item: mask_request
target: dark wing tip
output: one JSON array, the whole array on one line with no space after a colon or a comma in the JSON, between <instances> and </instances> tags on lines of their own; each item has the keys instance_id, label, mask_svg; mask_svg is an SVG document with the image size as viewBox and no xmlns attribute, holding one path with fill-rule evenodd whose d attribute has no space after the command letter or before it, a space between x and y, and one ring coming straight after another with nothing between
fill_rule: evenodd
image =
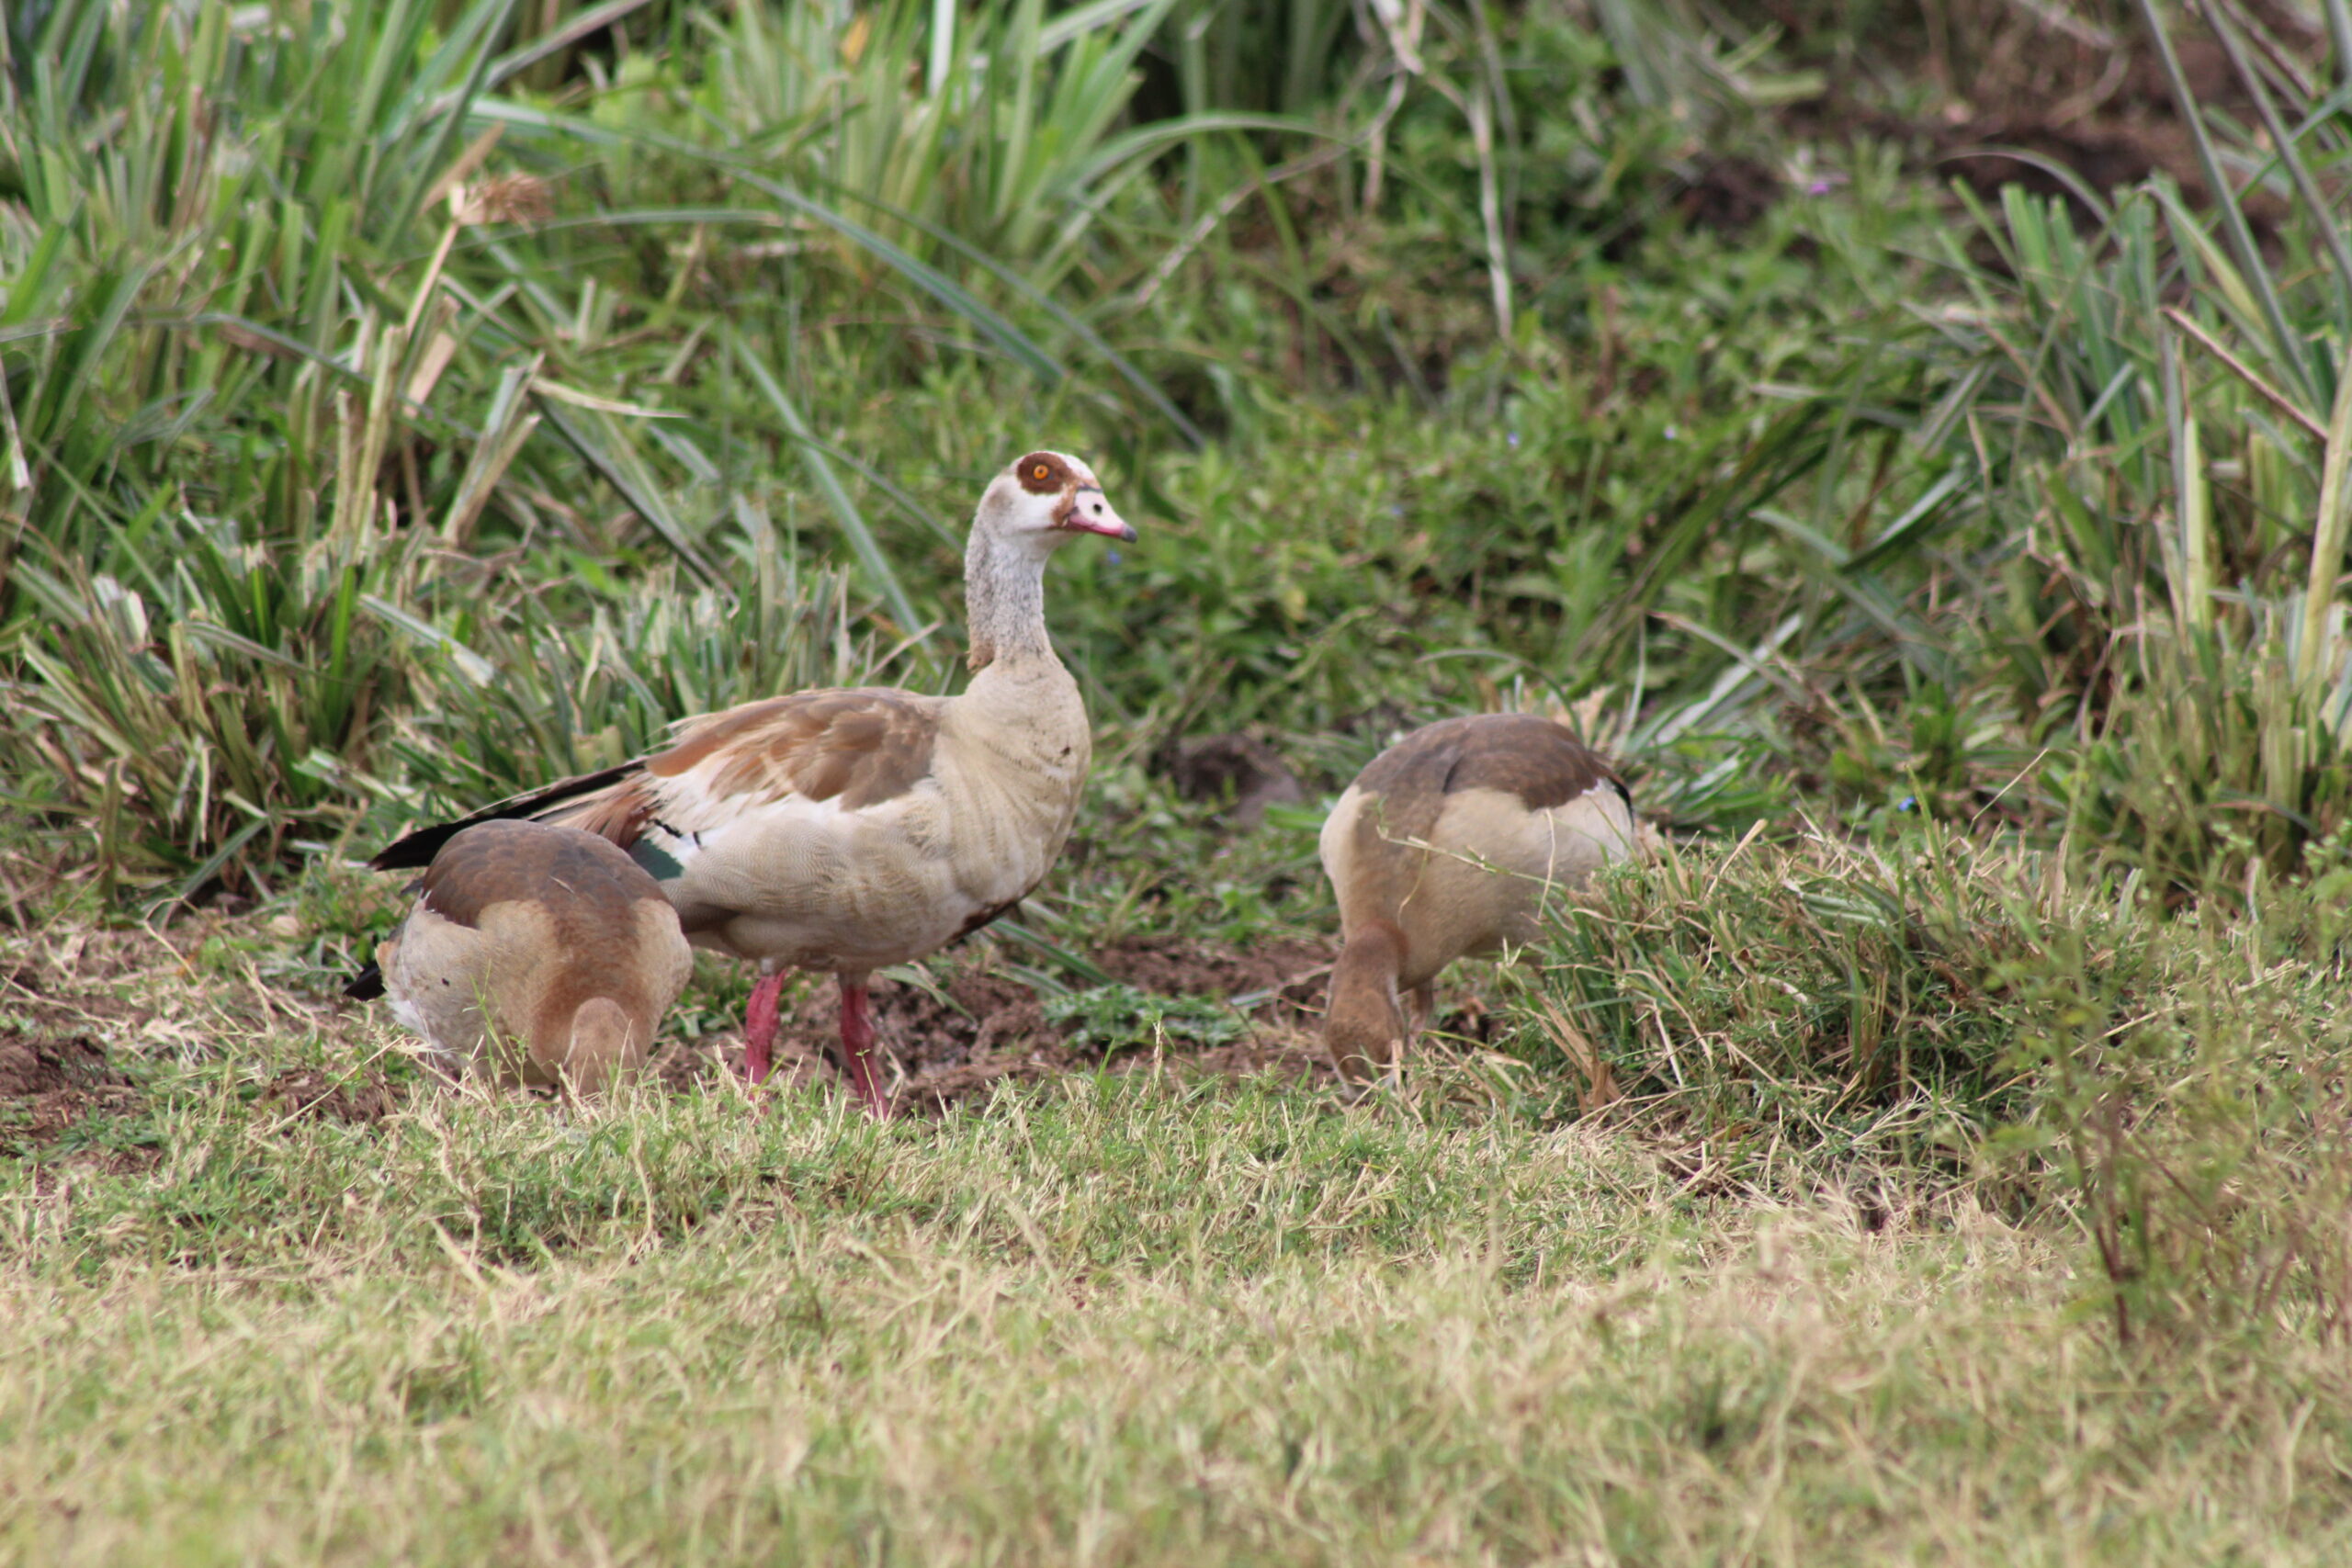
<instances>
[{"instance_id":1,"label":"dark wing tip","mask_svg":"<svg viewBox=\"0 0 2352 1568\"><path fill-rule=\"evenodd\" d=\"M381 969L377 963L369 961L347 980L343 989L343 995L349 999L365 1001L378 998L385 995L386 988Z\"/></svg>"},{"instance_id":2,"label":"dark wing tip","mask_svg":"<svg viewBox=\"0 0 2352 1568\"><path fill-rule=\"evenodd\" d=\"M639 769L641 762L633 761L589 773L574 776L507 798L458 819L417 829L380 851L366 863L379 871L421 870L430 866L441 848L460 831L485 821L536 817L577 797L613 784Z\"/></svg>"},{"instance_id":3,"label":"dark wing tip","mask_svg":"<svg viewBox=\"0 0 2352 1568\"><path fill-rule=\"evenodd\" d=\"M456 822L422 829L402 837L372 856L367 863L371 869L381 871L424 869L430 865L442 846L469 822Z\"/></svg>"}]
</instances>

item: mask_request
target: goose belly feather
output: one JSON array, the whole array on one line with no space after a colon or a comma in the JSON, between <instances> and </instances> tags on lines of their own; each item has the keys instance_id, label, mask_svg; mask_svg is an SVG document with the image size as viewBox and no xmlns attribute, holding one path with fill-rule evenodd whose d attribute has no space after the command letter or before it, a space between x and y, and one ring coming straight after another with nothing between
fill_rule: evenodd
<instances>
[{"instance_id":1,"label":"goose belly feather","mask_svg":"<svg viewBox=\"0 0 2352 1568\"><path fill-rule=\"evenodd\" d=\"M637 852L676 906L690 942L767 966L864 971L920 957L1005 912L1045 879L1067 840L1091 758L1091 735L1074 682L1055 665L1023 681L983 671L965 695L941 705L939 734L928 772L899 795L859 807L790 792L755 804L713 795L710 786L728 764L717 756L662 784ZM993 710L1020 708L1022 722L1007 726Z\"/></svg>"}]
</instances>

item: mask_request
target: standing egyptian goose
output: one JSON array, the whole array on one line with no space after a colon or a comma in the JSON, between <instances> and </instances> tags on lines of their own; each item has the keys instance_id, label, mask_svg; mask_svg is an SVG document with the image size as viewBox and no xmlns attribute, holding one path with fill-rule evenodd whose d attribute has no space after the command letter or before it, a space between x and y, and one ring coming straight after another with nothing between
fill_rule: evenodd
<instances>
[{"instance_id":1,"label":"standing egyptian goose","mask_svg":"<svg viewBox=\"0 0 2352 1568\"><path fill-rule=\"evenodd\" d=\"M661 1018L691 975L692 955L673 907L647 872L608 841L578 829L526 821L487 821L456 833L434 855L399 933L345 989L357 998L388 993L396 1017L425 1038L452 1067L487 1067L495 1080L592 1094L643 1065Z\"/></svg>"},{"instance_id":2,"label":"standing egyptian goose","mask_svg":"<svg viewBox=\"0 0 2352 1568\"><path fill-rule=\"evenodd\" d=\"M467 820L530 816L570 824L609 839L649 870L676 907L688 940L760 966L746 1012L746 1074L756 1084L767 1077L786 970L831 971L841 986L842 1042L849 1074L870 1111L887 1117L889 1105L875 1065L866 983L875 968L915 960L1003 915L1039 884L1057 859L1091 761L1091 731L1076 682L1051 649L1043 616L1043 568L1057 547L1080 532L1134 540L1085 463L1044 450L1023 456L990 480L973 519L966 562L971 679L963 694L944 698L891 688L818 690L766 699L683 722L667 750L508 800ZM381 870L420 863L459 824L421 830L391 845L370 863Z\"/></svg>"},{"instance_id":3,"label":"standing egyptian goose","mask_svg":"<svg viewBox=\"0 0 2352 1568\"><path fill-rule=\"evenodd\" d=\"M1410 992L1419 1016L1427 1016L1433 977L1453 960L1535 937L1544 904L1554 889L1579 885L1598 867L1634 853L1638 839L1628 795L1607 763L1564 726L1537 715L1501 714L1446 719L1412 732L1375 758L1343 794L1320 832L1319 857L1337 894L1344 946L1334 968L1326 1021L1326 1045L1344 1077L1361 1080L1396 1063L1410 1032L1402 998Z\"/></svg>"}]
</instances>

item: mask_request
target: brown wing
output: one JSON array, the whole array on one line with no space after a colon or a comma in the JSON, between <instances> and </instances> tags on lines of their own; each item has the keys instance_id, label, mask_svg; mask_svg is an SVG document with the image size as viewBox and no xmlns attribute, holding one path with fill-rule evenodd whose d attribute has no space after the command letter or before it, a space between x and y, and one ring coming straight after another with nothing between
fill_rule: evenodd
<instances>
[{"instance_id":1,"label":"brown wing","mask_svg":"<svg viewBox=\"0 0 2352 1568\"><path fill-rule=\"evenodd\" d=\"M537 818L549 815L569 803L604 795L638 776L639 764L633 761L559 781L496 802L461 818L420 828L405 834L370 858L368 864L376 870L422 869L428 866L451 839L478 825L495 820Z\"/></svg>"},{"instance_id":2,"label":"brown wing","mask_svg":"<svg viewBox=\"0 0 2352 1568\"><path fill-rule=\"evenodd\" d=\"M1354 784L1363 798L1353 828L1362 874L1379 879L1362 889L1373 908L1393 908L1419 874L1420 856L1395 854L1384 846L1427 844L1451 795L1473 788L1511 793L1531 811L1545 810L1602 786L1624 790L1606 762L1563 725L1532 715L1484 715L1440 721L1414 732L1374 758Z\"/></svg>"},{"instance_id":3,"label":"brown wing","mask_svg":"<svg viewBox=\"0 0 2352 1568\"><path fill-rule=\"evenodd\" d=\"M895 688L824 689L768 699L686 722L673 748L646 758L639 771L607 787L569 801L544 815L632 849L656 819L685 829L741 807L761 805L796 795L858 810L904 795L929 773L939 724L937 703Z\"/></svg>"},{"instance_id":4,"label":"brown wing","mask_svg":"<svg viewBox=\"0 0 2352 1568\"><path fill-rule=\"evenodd\" d=\"M625 928L633 920L632 904L640 899L663 899L660 887L634 861L605 840L570 827L519 820L494 820L475 825L453 836L435 856L420 883L424 907L461 927L478 928L485 908L501 902L537 901L558 913L558 925L571 923Z\"/></svg>"},{"instance_id":5,"label":"brown wing","mask_svg":"<svg viewBox=\"0 0 2352 1568\"><path fill-rule=\"evenodd\" d=\"M634 762L567 780L502 801L457 822L422 829L396 841L369 861L379 870L425 866L455 835L488 821L526 818L552 821L592 833L627 850L637 844L660 810L738 798L755 804L796 794L856 809L902 795L929 773L939 721L937 701L892 688L850 688L805 692L756 702L684 722L673 747ZM687 776L715 755L724 758L714 774L699 780Z\"/></svg>"},{"instance_id":6,"label":"brown wing","mask_svg":"<svg viewBox=\"0 0 2352 1568\"><path fill-rule=\"evenodd\" d=\"M1607 762L1562 725L1535 715L1504 714L1474 716L1441 721L1414 732L1377 757L1359 777L1358 785L1367 795L1438 797L1475 787L1514 794L1529 810L1546 810L1605 784L1622 785Z\"/></svg>"},{"instance_id":7,"label":"brown wing","mask_svg":"<svg viewBox=\"0 0 2352 1568\"><path fill-rule=\"evenodd\" d=\"M647 759L644 772L654 781L681 780L716 757L719 764L701 789L706 797L766 801L796 794L817 802L838 798L844 808L857 809L896 797L910 789L929 773L940 723L937 703L895 689L858 688L802 693L747 705L691 724L672 749Z\"/></svg>"}]
</instances>

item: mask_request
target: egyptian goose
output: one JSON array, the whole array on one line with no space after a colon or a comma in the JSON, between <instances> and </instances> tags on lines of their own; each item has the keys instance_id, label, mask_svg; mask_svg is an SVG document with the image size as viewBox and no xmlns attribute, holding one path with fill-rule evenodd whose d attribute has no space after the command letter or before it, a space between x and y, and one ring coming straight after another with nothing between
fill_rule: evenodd
<instances>
[{"instance_id":1,"label":"egyptian goose","mask_svg":"<svg viewBox=\"0 0 2352 1568\"><path fill-rule=\"evenodd\" d=\"M1536 715L1499 714L1447 719L1416 730L1374 758L1341 796L1320 832L1318 852L1340 905L1343 947L1334 968L1326 1019L1326 1045L1344 1077L1359 1081L1396 1063L1411 1032L1401 998L1410 992L1418 1017L1427 1017L1433 977L1453 960L1535 937L1544 904L1554 888L1577 886L1600 866L1634 853L1638 839L1629 796L1606 762L1562 725Z\"/></svg>"},{"instance_id":2,"label":"egyptian goose","mask_svg":"<svg viewBox=\"0 0 2352 1568\"><path fill-rule=\"evenodd\" d=\"M421 864L450 832L481 819L529 816L570 824L610 839L650 872L676 907L688 940L760 966L746 1012L746 1074L755 1085L768 1077L786 970L830 970L840 983L842 1045L856 1091L877 1118L890 1110L875 1065L866 983L874 969L919 958L1003 915L1043 881L1066 840L1091 759L1091 735L1076 682L1051 649L1043 616L1043 568L1056 548L1080 532L1133 541L1088 465L1063 454L1037 450L995 475L979 500L967 550L970 682L961 694L945 698L891 688L820 690L778 696L682 722L666 750L512 798L459 823L420 830L389 847L370 863L381 870Z\"/></svg>"},{"instance_id":3,"label":"egyptian goose","mask_svg":"<svg viewBox=\"0 0 2352 1568\"><path fill-rule=\"evenodd\" d=\"M691 974L692 957L675 911L650 875L610 842L578 829L526 821L485 821L451 836L432 858L399 933L345 989L357 998L388 993L396 1017L428 1041L451 1067L487 1067L496 1080L592 1095L644 1063L659 1021Z\"/></svg>"}]
</instances>

